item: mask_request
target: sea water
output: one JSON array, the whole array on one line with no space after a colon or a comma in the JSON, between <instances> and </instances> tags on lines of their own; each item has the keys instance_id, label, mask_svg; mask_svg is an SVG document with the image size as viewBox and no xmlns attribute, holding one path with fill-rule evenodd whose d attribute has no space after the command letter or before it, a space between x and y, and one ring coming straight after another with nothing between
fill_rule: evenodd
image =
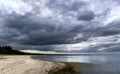
<instances>
[{"instance_id":1,"label":"sea water","mask_svg":"<svg viewBox=\"0 0 120 74\"><path fill-rule=\"evenodd\" d=\"M65 62L71 62L80 63L95 64L92 66L88 66L84 67L84 66L81 68L79 69L81 70L83 74L120 74L120 54L76 54L72 55L74 54L70 55L72 54L66 55L62 55L56 54L58 55L40 55L32 56L33 58L38 59L49 61Z\"/></svg>"}]
</instances>

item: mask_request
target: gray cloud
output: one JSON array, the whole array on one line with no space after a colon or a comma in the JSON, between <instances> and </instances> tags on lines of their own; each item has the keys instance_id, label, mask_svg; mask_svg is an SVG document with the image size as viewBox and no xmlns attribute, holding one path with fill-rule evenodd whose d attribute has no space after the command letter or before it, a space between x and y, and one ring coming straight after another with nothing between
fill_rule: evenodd
<instances>
[{"instance_id":1,"label":"gray cloud","mask_svg":"<svg viewBox=\"0 0 120 74\"><path fill-rule=\"evenodd\" d=\"M83 10L85 11L80 11L77 16L77 18L78 20L89 21L93 20L95 16L94 12L87 10Z\"/></svg>"},{"instance_id":2,"label":"gray cloud","mask_svg":"<svg viewBox=\"0 0 120 74\"><path fill-rule=\"evenodd\" d=\"M39 1L35 0L34 2L30 0L29 1L23 0L18 1L21 2L16 6L14 3L18 2L10 0L11 4L5 2L7 1L1 1L0 8L0 14L1 12L0 19L0 34L1 32L0 39L0 43L1 45L5 44L9 44L15 47L15 48L19 47L23 49L32 48L31 46L32 46L36 49L47 50L64 51L68 51L68 50L72 51L76 51L77 48L79 50L77 51L94 52L98 52L98 49L102 50L101 48L105 47L106 48L106 52L110 46L114 46L119 44L120 26L119 17L118 13L113 12L116 8L116 12L120 12L118 9L120 7L116 1L111 0L106 2L107 1L100 0L96 2L96 0L89 1L89 0L84 1L74 0L76 1L70 0L59 0L61 1L56 0L52 0L48 1L48 0L43 1L41 0ZM111 47L110 51L114 50L115 49ZM114 5L110 6L109 6L112 2L113 4ZM108 42L105 45L104 42ZM84 44L83 45L83 46L80 45ZM113 41L112 43L110 42Z\"/></svg>"},{"instance_id":3,"label":"gray cloud","mask_svg":"<svg viewBox=\"0 0 120 74\"><path fill-rule=\"evenodd\" d=\"M47 2L47 5L51 8L57 10L57 9L61 9L63 11L67 11L65 12L72 11L77 11L84 6L86 6L86 2L77 0L76 1L68 0L64 1L64 0L59 1L57 0L52 0L51 2L51 0Z\"/></svg>"},{"instance_id":4,"label":"gray cloud","mask_svg":"<svg viewBox=\"0 0 120 74\"><path fill-rule=\"evenodd\" d=\"M116 45L108 47L105 51L108 52L119 52L120 50L119 51L120 46L119 45Z\"/></svg>"},{"instance_id":5,"label":"gray cloud","mask_svg":"<svg viewBox=\"0 0 120 74\"><path fill-rule=\"evenodd\" d=\"M17 42L21 44L32 45L46 45L61 44L66 44L73 43L73 41L71 40L67 40L69 39L74 37L78 33L72 32L61 27L58 27L48 21L44 20L45 19L39 18L34 16L35 19L34 20L32 14L30 17L30 15L28 16L27 14L23 16L20 16L16 14L12 15L10 15L5 18L5 26L9 31L6 32L7 36L5 34L4 39L10 39L16 42L17 41L19 41ZM38 19L40 20L37 20Z\"/></svg>"}]
</instances>

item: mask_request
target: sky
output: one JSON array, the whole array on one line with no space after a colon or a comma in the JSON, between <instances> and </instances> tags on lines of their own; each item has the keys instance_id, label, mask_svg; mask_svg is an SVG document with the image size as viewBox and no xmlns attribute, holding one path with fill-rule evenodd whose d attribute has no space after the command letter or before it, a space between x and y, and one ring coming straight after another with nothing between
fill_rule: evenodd
<instances>
[{"instance_id":1,"label":"sky","mask_svg":"<svg viewBox=\"0 0 120 74\"><path fill-rule=\"evenodd\" d=\"M16 49L20 50L27 49L32 49L44 51L62 51L67 52L65 51L72 52L111 52L120 51L120 4L120 0L0 0L0 45L9 45Z\"/></svg>"}]
</instances>

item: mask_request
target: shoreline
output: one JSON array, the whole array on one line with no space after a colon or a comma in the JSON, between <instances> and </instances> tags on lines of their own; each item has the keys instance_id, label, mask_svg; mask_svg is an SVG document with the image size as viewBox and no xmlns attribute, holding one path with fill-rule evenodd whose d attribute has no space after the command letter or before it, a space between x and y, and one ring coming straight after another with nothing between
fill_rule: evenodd
<instances>
[{"instance_id":1,"label":"shoreline","mask_svg":"<svg viewBox=\"0 0 120 74\"><path fill-rule=\"evenodd\" d=\"M38 59L32 58L32 55L8 55L4 56L6 55L1 55L0 58L0 74L84 74L84 72L86 73L89 69L90 68L96 65L93 64L84 63L70 62L57 62L45 61Z\"/></svg>"},{"instance_id":2,"label":"shoreline","mask_svg":"<svg viewBox=\"0 0 120 74\"><path fill-rule=\"evenodd\" d=\"M33 58L32 55L5 55L7 56L3 55L0 55L0 74L90 74L88 73L95 74L118 74L119 70L119 68L117 72L116 70L117 70L117 67L114 67L115 69L111 68L111 65L107 64L109 65L105 64L95 64L85 63L69 62L58 62L44 61L40 59Z\"/></svg>"},{"instance_id":3,"label":"shoreline","mask_svg":"<svg viewBox=\"0 0 120 74\"><path fill-rule=\"evenodd\" d=\"M39 60L31 58L31 56L29 55L12 56L10 55L11 56L6 56L2 55L4 56L0 56L0 74L48 74L48 73L53 67L57 67L61 68L65 67L65 63L57 62L52 62Z\"/></svg>"}]
</instances>

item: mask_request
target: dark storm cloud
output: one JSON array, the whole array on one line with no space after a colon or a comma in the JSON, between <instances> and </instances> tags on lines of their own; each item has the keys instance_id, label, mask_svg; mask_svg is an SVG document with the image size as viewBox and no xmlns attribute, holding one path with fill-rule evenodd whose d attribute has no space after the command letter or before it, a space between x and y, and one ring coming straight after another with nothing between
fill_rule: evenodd
<instances>
[{"instance_id":1,"label":"dark storm cloud","mask_svg":"<svg viewBox=\"0 0 120 74\"><path fill-rule=\"evenodd\" d=\"M5 26L6 27L10 29L14 29L21 33L21 34L25 34L23 33L28 34L32 31L37 31L37 30L46 28L47 29L44 29L48 31L53 30L52 27L51 25L51 29L49 25L47 25L47 20L45 23L43 19L39 20L36 19L41 19L37 17L33 17L31 13L31 15L27 15L27 14L23 16L22 16L18 14L12 14L14 15L10 15L5 18L6 21Z\"/></svg>"},{"instance_id":2,"label":"dark storm cloud","mask_svg":"<svg viewBox=\"0 0 120 74\"><path fill-rule=\"evenodd\" d=\"M77 18L78 20L89 21L93 20L95 16L94 12L87 10L83 11L80 11L77 16Z\"/></svg>"},{"instance_id":3,"label":"dark storm cloud","mask_svg":"<svg viewBox=\"0 0 120 74\"><path fill-rule=\"evenodd\" d=\"M94 22L89 23L87 24L92 24L92 25L89 25L85 26L79 25L72 28L68 30L66 30L66 29L55 25L49 21L46 21L45 19L37 17L38 16L34 16L31 14L32 15L28 14L27 14L23 16L19 16L19 15L14 13L13 15L7 15L9 16L5 17L6 23L5 21L5 26L8 31L7 31L5 36L2 38L10 41L14 41L20 43L18 44L33 45L48 45L65 44L78 43L82 41L87 41L91 36L94 37L103 36L107 36L117 34L119 34L119 29L117 32L116 28L120 29L119 28L119 23L118 25L119 21L118 23L113 23L108 26L104 27L98 27L94 26L94 25ZM78 34L82 34L84 36L79 38L78 38L75 40L72 39ZM90 27L92 26L93 24L93 26L94 27ZM109 29L113 28L112 29L112 30ZM116 33L111 33L114 32ZM40 20L37 20L38 19Z\"/></svg>"},{"instance_id":4,"label":"dark storm cloud","mask_svg":"<svg viewBox=\"0 0 120 74\"><path fill-rule=\"evenodd\" d=\"M0 39L0 45L2 45L6 44L6 41L2 39Z\"/></svg>"},{"instance_id":5,"label":"dark storm cloud","mask_svg":"<svg viewBox=\"0 0 120 74\"><path fill-rule=\"evenodd\" d=\"M55 0L38 0L33 0L35 1L27 0L21 0L17 1L9 0L9 4L6 0L1 0L0 5L0 34L0 44L10 44L14 46L15 47L26 48L24 49L31 48L32 45L35 49L46 50L67 51L74 51L74 49L78 49L84 51L92 52L92 51L96 52L103 49L100 48L104 47L108 50L107 48L110 48L110 46L114 46L119 44L120 27L119 16L119 10L120 6L118 6L118 2L112 0L108 1L102 0L97 0L99 1L93 0L92 1L86 0L83 1L79 0L59 0L61 1ZM15 4L19 2L19 4Z\"/></svg>"},{"instance_id":6,"label":"dark storm cloud","mask_svg":"<svg viewBox=\"0 0 120 74\"><path fill-rule=\"evenodd\" d=\"M10 15L5 18L6 22L5 20L5 26L9 31L5 33L9 33L9 38L8 36L4 38L6 38L7 41L10 37L11 41L13 38L13 41L19 41L17 42L21 44L32 45L46 45L61 44L66 44L73 43L73 41L67 39L72 38L75 36L76 36L77 33L69 31L70 30L65 30L65 29L61 27L57 27L53 24L48 21L43 20L45 19L35 17L35 19L31 18L34 16L30 15L32 16L29 15L29 17L27 14L23 16L20 16L16 14L12 15ZM61 30L56 29L58 28ZM40 20L37 20L38 19Z\"/></svg>"},{"instance_id":7,"label":"dark storm cloud","mask_svg":"<svg viewBox=\"0 0 120 74\"><path fill-rule=\"evenodd\" d=\"M78 38L77 40L72 39L80 32L72 31L73 28L76 28L76 26L71 29L67 29L70 27L62 26L56 26L56 24L62 24L67 25L69 24L65 22L61 23L57 22L57 23L53 21L50 21L51 17L50 19L42 18L37 16L33 13L32 12L28 13L23 14L25 15L20 15L22 14L16 12L12 12L12 13L3 17L5 21L4 26L5 26L4 35L3 35L0 37L6 40L14 43L14 42L19 44L32 45L46 45L63 44L69 44L74 43L88 39L86 37L82 38ZM59 1L56 0L52 1L48 1L47 3L47 7L53 10L55 10L65 12L65 14L69 13L69 11L76 11L76 12L81 8L86 5L86 3L82 1L69 1L71 2L65 1ZM38 1L36 1L32 3L31 1L26 2L25 0L26 3L33 5L33 8L36 7L38 7L39 6L34 3ZM37 10L39 9L33 9L33 11L33 12ZM63 13L59 15L64 15L64 13ZM40 1L39 3L41 3ZM40 8L39 10L41 10Z\"/></svg>"},{"instance_id":8,"label":"dark storm cloud","mask_svg":"<svg viewBox=\"0 0 120 74\"><path fill-rule=\"evenodd\" d=\"M111 23L109 23L107 27L103 28L102 29L101 31L103 36L111 35L120 34L120 22L118 21L114 21Z\"/></svg>"},{"instance_id":9,"label":"dark storm cloud","mask_svg":"<svg viewBox=\"0 0 120 74\"><path fill-rule=\"evenodd\" d=\"M89 37L92 36L92 37L105 36L110 36L120 34L120 24L119 26L120 22L118 21L114 21L112 22L106 25L109 25L107 26L103 26L105 27L99 26L95 26L98 25L102 25L100 23L92 22L89 23L84 26L80 26L82 25L78 26L80 25L74 27L71 31L80 33L84 33L82 34L85 35ZM87 39L89 39L88 37Z\"/></svg>"},{"instance_id":10,"label":"dark storm cloud","mask_svg":"<svg viewBox=\"0 0 120 74\"><path fill-rule=\"evenodd\" d=\"M86 6L87 3L83 1L78 0L74 1L68 0L64 1L66 0L59 0L61 1L55 0L51 0L47 2L48 7L54 9L55 10L59 10L59 9L63 11L64 12L73 11L77 11L84 6Z\"/></svg>"}]
</instances>

